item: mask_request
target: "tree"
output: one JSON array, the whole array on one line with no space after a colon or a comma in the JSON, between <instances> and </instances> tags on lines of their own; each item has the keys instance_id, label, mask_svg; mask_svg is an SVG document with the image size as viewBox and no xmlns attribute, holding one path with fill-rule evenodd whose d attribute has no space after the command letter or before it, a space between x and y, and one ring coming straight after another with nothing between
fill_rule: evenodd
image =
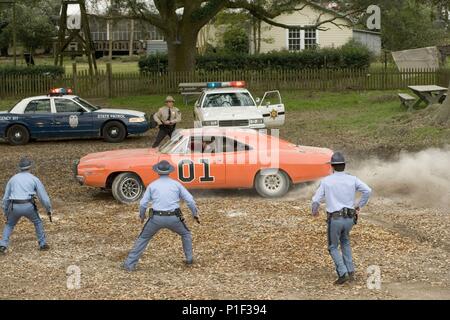
<instances>
[{"instance_id":1,"label":"tree","mask_svg":"<svg viewBox=\"0 0 450 320\"><path fill-rule=\"evenodd\" d=\"M33 50L37 48L44 48L51 47L52 39L56 32L55 25L53 18L58 12L60 1L52 0L17 0L16 5L16 29L18 42L29 50ZM7 53L7 49L12 41L12 19L10 11L6 10L0 12L0 48L3 54Z\"/></svg>"},{"instance_id":2,"label":"tree","mask_svg":"<svg viewBox=\"0 0 450 320\"><path fill-rule=\"evenodd\" d=\"M297 26L290 26L274 21L277 16L284 12L290 12L295 10L302 11L311 1L291 0L272 0L262 5L258 1L248 0L119 0L123 9L123 14L129 17L146 21L160 29L164 35L168 45L169 71L192 71L195 65L196 47L198 35L201 29L215 17L218 13L227 8L243 10L264 22L278 27L303 29L307 27ZM321 14L314 27L324 29L327 23L336 23L338 16L325 20Z\"/></svg>"},{"instance_id":3,"label":"tree","mask_svg":"<svg viewBox=\"0 0 450 320\"><path fill-rule=\"evenodd\" d=\"M244 29L237 27L229 27L223 35L224 47L225 52L233 53L234 54L238 53L243 54L247 54L249 51L249 38L247 33Z\"/></svg>"},{"instance_id":4,"label":"tree","mask_svg":"<svg viewBox=\"0 0 450 320\"><path fill-rule=\"evenodd\" d=\"M382 40L384 48L391 51L395 51L444 44L448 37L445 25L437 23L445 13L445 8L448 8L448 0L427 0L423 1L411 0L398 0L394 1L390 0L356 0L348 1L342 0L338 2L342 10L364 10L370 5L374 4L379 5L382 11L381 24L382 22ZM366 15L361 15L361 24L364 24L367 17Z\"/></svg>"}]
</instances>

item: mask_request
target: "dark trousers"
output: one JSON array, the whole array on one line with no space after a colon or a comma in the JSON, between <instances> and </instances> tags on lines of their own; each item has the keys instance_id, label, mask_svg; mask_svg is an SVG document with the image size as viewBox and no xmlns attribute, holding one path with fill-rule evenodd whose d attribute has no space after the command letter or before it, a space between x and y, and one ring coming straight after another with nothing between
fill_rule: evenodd
<instances>
[{"instance_id":1,"label":"dark trousers","mask_svg":"<svg viewBox=\"0 0 450 320\"><path fill-rule=\"evenodd\" d=\"M176 125L160 125L159 127L159 131L157 135L156 139L152 146L154 148L158 147L159 145L166 136L172 137L172 133L174 132Z\"/></svg>"}]
</instances>

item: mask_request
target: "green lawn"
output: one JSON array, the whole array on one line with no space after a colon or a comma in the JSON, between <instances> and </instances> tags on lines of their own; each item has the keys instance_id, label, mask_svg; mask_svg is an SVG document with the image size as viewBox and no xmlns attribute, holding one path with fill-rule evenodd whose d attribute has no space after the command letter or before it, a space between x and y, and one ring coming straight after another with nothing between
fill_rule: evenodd
<instances>
[{"instance_id":1,"label":"green lawn","mask_svg":"<svg viewBox=\"0 0 450 320\"><path fill-rule=\"evenodd\" d=\"M114 59L112 65L113 73L118 73L139 72L138 61L127 61L126 56L123 60L121 59ZM36 65L53 65L55 60L51 57L36 56L34 59ZM87 71L89 68L88 64L85 59L77 59L77 69L79 72L83 71ZM68 56L64 60L64 65L66 74L71 75L72 73L72 65L75 61L71 60ZM98 70L106 71L106 67L107 59L105 58L97 60ZM0 65L14 63L12 58L5 59L3 57L0 61ZM18 57L17 64L20 65L27 65L22 57Z\"/></svg>"},{"instance_id":2,"label":"green lawn","mask_svg":"<svg viewBox=\"0 0 450 320\"><path fill-rule=\"evenodd\" d=\"M418 150L433 146L442 146L450 141L450 128L439 128L423 124L421 120L421 112L408 113L402 108L395 92L391 91L375 91L317 92L295 91L297 92L282 92L283 101L286 105L287 113L286 125L279 131L282 137L293 142L307 145L324 146L349 152L368 155L379 154L388 156L402 150ZM120 97L110 99L91 99L92 103L119 108L127 108L139 110L149 113L155 112L162 105L166 95L154 95L150 96ZM180 95L175 95L176 103L183 113L183 121L180 126L185 128L192 127L192 104L185 106ZM14 101L0 101L0 110L9 108ZM261 96L261 93L255 92L255 96Z\"/></svg>"}]
</instances>

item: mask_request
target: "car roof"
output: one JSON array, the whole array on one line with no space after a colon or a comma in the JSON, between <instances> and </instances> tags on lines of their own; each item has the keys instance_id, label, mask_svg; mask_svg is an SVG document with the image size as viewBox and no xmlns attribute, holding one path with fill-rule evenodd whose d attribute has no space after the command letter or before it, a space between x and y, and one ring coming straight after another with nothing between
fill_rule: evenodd
<instances>
[{"instance_id":1,"label":"car roof","mask_svg":"<svg viewBox=\"0 0 450 320\"><path fill-rule=\"evenodd\" d=\"M208 94L213 93L224 93L243 92L249 92L248 89L244 88L228 87L226 88L219 88L209 89L205 89L204 92Z\"/></svg>"},{"instance_id":2,"label":"car roof","mask_svg":"<svg viewBox=\"0 0 450 320\"><path fill-rule=\"evenodd\" d=\"M50 97L57 98L66 98L71 99L76 98L79 96L71 95L52 95L54 96L48 95L41 95L39 96L28 97L22 100L46 99L49 98L52 98Z\"/></svg>"},{"instance_id":3,"label":"car roof","mask_svg":"<svg viewBox=\"0 0 450 320\"><path fill-rule=\"evenodd\" d=\"M230 128L192 128L190 129L184 129L180 131L180 134L184 136L196 135L211 136L216 136L220 135L227 136L227 135L237 137L241 136L243 137L251 135L260 135L261 133L253 129Z\"/></svg>"}]
</instances>

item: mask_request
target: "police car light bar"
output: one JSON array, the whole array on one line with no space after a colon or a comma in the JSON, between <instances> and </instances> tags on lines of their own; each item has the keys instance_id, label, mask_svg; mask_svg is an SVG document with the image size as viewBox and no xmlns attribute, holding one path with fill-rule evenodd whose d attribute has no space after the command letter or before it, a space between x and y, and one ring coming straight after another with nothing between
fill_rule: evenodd
<instances>
[{"instance_id":1,"label":"police car light bar","mask_svg":"<svg viewBox=\"0 0 450 320\"><path fill-rule=\"evenodd\" d=\"M225 88L229 87L242 88L246 87L246 82L244 81L233 81L229 82L208 82L207 84L207 88Z\"/></svg>"},{"instance_id":2,"label":"police car light bar","mask_svg":"<svg viewBox=\"0 0 450 320\"><path fill-rule=\"evenodd\" d=\"M62 95L71 94L73 93L72 89L68 88L52 88L50 91L50 95Z\"/></svg>"}]
</instances>

